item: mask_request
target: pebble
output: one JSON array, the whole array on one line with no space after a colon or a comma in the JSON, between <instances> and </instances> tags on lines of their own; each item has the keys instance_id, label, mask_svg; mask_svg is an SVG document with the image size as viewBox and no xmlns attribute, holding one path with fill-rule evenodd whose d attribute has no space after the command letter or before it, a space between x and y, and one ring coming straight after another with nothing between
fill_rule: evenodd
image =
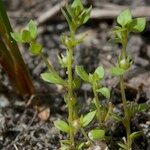
<instances>
[{"instance_id":1,"label":"pebble","mask_svg":"<svg viewBox=\"0 0 150 150\"><path fill-rule=\"evenodd\" d=\"M146 124L148 123L144 124L139 125L142 127L144 134L148 137L150 137L150 124Z\"/></svg>"},{"instance_id":2,"label":"pebble","mask_svg":"<svg viewBox=\"0 0 150 150\"><path fill-rule=\"evenodd\" d=\"M3 108L9 106L10 104L9 100L7 99L8 98L3 95L0 95L0 108Z\"/></svg>"},{"instance_id":3,"label":"pebble","mask_svg":"<svg viewBox=\"0 0 150 150\"><path fill-rule=\"evenodd\" d=\"M91 150L92 147L92 150L109 150L107 144L106 146L106 142L105 144L102 140L102 142L98 142L87 150Z\"/></svg>"}]
</instances>

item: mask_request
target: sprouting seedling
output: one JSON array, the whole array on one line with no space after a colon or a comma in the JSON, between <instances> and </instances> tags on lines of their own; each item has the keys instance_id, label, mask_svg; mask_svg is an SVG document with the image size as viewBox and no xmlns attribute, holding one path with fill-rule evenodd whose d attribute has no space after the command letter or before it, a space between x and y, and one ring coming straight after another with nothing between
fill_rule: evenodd
<instances>
[{"instance_id":1,"label":"sprouting seedling","mask_svg":"<svg viewBox=\"0 0 150 150\"><path fill-rule=\"evenodd\" d=\"M31 53L35 55L39 55L41 52L42 48L41 44L36 41L37 33L37 27L35 22L31 20L28 24L21 32L17 32L11 33L12 38L17 42L20 43L28 43L29 45L29 49Z\"/></svg>"},{"instance_id":2,"label":"sprouting seedling","mask_svg":"<svg viewBox=\"0 0 150 150\"><path fill-rule=\"evenodd\" d=\"M102 66L100 66L96 69L94 73L87 73L82 66L77 66L76 68L76 72L82 80L91 84L93 90L94 96L93 101L96 107L96 116L99 124L99 128L91 131L89 133L90 138L96 139L95 140L99 138L99 139L104 138L104 136L105 130L99 129L100 128L104 128L104 124L107 120L109 118L109 114L110 114L112 110L112 106L110 102L109 108L105 109L104 106L102 106L99 100L98 94L101 93L105 98L109 99L110 97L110 91L107 87L103 87L101 84L101 81L104 77L104 70ZM103 134L100 134L101 133Z\"/></svg>"},{"instance_id":3,"label":"sprouting seedling","mask_svg":"<svg viewBox=\"0 0 150 150\"><path fill-rule=\"evenodd\" d=\"M112 68L112 74L118 76L122 75L129 69L132 64L132 58L128 55L126 50L128 37L129 33L132 32L136 33L141 32L144 30L146 23L146 22L145 18L134 18L133 20L131 13L129 9L126 10L125 10L117 17L117 21L118 25L114 27L113 31L112 32L114 35L114 39L116 43L120 43L122 46L122 48L120 56L118 57L118 61L116 67Z\"/></svg>"},{"instance_id":4,"label":"sprouting seedling","mask_svg":"<svg viewBox=\"0 0 150 150\"><path fill-rule=\"evenodd\" d=\"M96 114L96 111L92 111L90 112L83 116L84 115L82 115L76 119L74 121L73 119L72 126L74 127L74 131L75 133L80 132L82 133L85 138L86 142L82 141L77 142L77 144L75 146L76 149L80 149L86 147L84 146L88 147L93 144L93 142L89 136L88 138L88 136L84 128L85 128L91 123L94 118ZM55 126L56 127L61 131L68 133L69 133L70 129L70 127L68 123L62 120L58 120L54 122ZM69 148L71 143L70 144L70 140L62 140L61 142L61 146L62 150L64 148Z\"/></svg>"},{"instance_id":5,"label":"sprouting seedling","mask_svg":"<svg viewBox=\"0 0 150 150\"><path fill-rule=\"evenodd\" d=\"M132 141L140 134L137 132L131 133L130 124L131 119L132 115L136 113L134 106L130 105L128 105L128 103L126 99L125 91L125 87L123 77L124 79L124 74L129 70L133 62L131 58L126 51L127 45L128 36L130 32L134 32L136 33L141 32L144 30L146 23L146 19L144 18L132 18L131 11L128 9L120 13L121 14L117 17L117 21L118 25L114 28L113 33L115 37L115 40L116 42L121 44L122 46L121 52L118 58L116 66L112 68L112 74L115 76L119 76L120 78L120 86L122 99L124 111L124 117L122 118L119 117L119 118L123 123L126 129L126 135L127 133L126 141L123 143L119 143L119 146L123 149L127 150L131 150L132 148Z\"/></svg>"},{"instance_id":6,"label":"sprouting seedling","mask_svg":"<svg viewBox=\"0 0 150 150\"><path fill-rule=\"evenodd\" d=\"M11 33L12 38L18 42L19 43L27 43L29 46L29 51L34 55L41 56L43 60L47 66L49 71L48 73L45 73L41 75L44 80L48 82L56 84L60 84L64 86L67 86L66 83L58 74L47 60L42 52L42 48L43 48L41 44L36 40L37 36L37 28L36 24L32 19L27 25L21 32L17 32Z\"/></svg>"},{"instance_id":7,"label":"sprouting seedling","mask_svg":"<svg viewBox=\"0 0 150 150\"><path fill-rule=\"evenodd\" d=\"M79 118L75 108L76 104L76 96L74 92L75 88L79 87L80 79L78 78L74 78L72 64L73 66L73 49L83 41L84 36L82 37L78 37L78 39L75 35L76 31L79 27L87 22L90 17L91 7L90 7L86 9L83 5L80 0L74 0L74 2L70 5L65 5L67 6L62 9L62 12L65 17L67 21L69 26L70 32L67 36L67 34L63 34L61 37L61 41L64 46L66 49L66 55L62 55L57 57L62 68L66 68L68 77L67 79L63 79L55 70L52 66L47 60L42 53L42 46L36 41L37 33L37 28L35 22L31 20L25 29L24 29L19 33L11 33L11 35L17 42L24 43L28 43L31 54L43 56L42 57L48 68L48 72L44 73L41 74L42 79L47 82L61 85L65 88L67 92L64 98L66 105L68 109L68 117L67 121L59 120L55 121L54 123L57 128L61 131L65 132L69 135L69 139L68 140L64 140L60 143L62 143L62 149L74 149L79 146L80 148L84 146L84 145L83 141L81 144L76 144L74 138L75 134L79 131L81 131L86 139L90 141L89 137L87 136L85 130L84 132L84 127L86 127L93 119L96 113L95 111L92 111L85 115L80 117Z\"/></svg>"},{"instance_id":8,"label":"sprouting seedling","mask_svg":"<svg viewBox=\"0 0 150 150\"><path fill-rule=\"evenodd\" d=\"M73 71L73 49L83 41L84 37L77 38L75 35L78 28L82 25L86 23L90 17L91 7L86 9L83 5L80 0L74 0L73 5L67 5L62 11L68 23L70 31L68 35L64 33L61 37L61 43L65 46L66 50L66 55L62 55L58 56L59 63L61 64L61 67L66 69L68 77L67 79L63 79L49 63L42 53L42 45L36 41L37 33L37 28L35 22L31 20L25 29L24 29L19 33L11 33L11 36L18 42L22 43L26 43L29 45L29 49L32 54L42 56L42 57L48 68L48 72L40 74L43 80L50 83L62 85L67 91L64 97L65 102L68 109L68 119L64 120L58 120L54 122L55 126L61 131L67 133L69 139L61 141L61 149L69 150L70 149L82 149L91 144L94 140L103 139L105 138L105 130L100 128L103 124L109 117L112 111L112 107L111 102L106 112L103 109L103 107L99 101L98 94L99 92L109 100L110 94L108 88L102 86L100 81L104 78L104 70L101 66L96 69L94 73L87 74L82 66L76 66L76 72L80 78L89 83L90 83L93 89L94 97L93 101L96 107L97 108L84 115L79 115L76 110L77 99L75 94L74 89L78 88L81 80L77 77L74 78ZM112 74L120 77L120 85L121 91L124 110L124 117L116 116L117 120L122 121L126 129L127 135L127 140L123 143L119 143L120 147L126 150L130 150L132 146L132 142L135 138L141 134L140 132L131 133L130 128L130 122L131 118L135 113L139 111L143 111L147 109L147 105L143 104L139 105L131 102L129 106L125 96L125 90L123 77L125 73L129 70L132 63L131 57L128 54L126 50L128 34L131 32L140 32L144 30L146 22L144 18L138 18L132 19L131 13L129 10L125 10L118 16L117 21L118 25L114 28L113 32L115 37L115 41L122 44L122 48L121 53L118 59L116 66L112 68ZM92 121L96 116L100 125L97 129L93 129L87 134L84 128L88 126ZM80 130L88 143L82 142L84 141L79 142L75 141L75 136Z\"/></svg>"},{"instance_id":9,"label":"sprouting seedling","mask_svg":"<svg viewBox=\"0 0 150 150\"><path fill-rule=\"evenodd\" d=\"M61 54L61 56L58 56L59 61L62 67L67 69L67 72L68 78L66 82L67 82L67 93L65 97L65 101L67 105L68 109L68 120L67 125L68 123L68 128L69 140L65 141L64 140L61 147L63 148L66 147L71 149L75 149L75 142L74 137L76 133L80 130L84 135L86 139L87 137L87 136L83 128L83 124L82 119L79 119L78 115L76 112L75 105L76 107L76 97L74 91L74 89L78 87L79 81L79 79L78 78L74 78L73 73L73 67L72 69L73 61L73 49L82 42L83 38L84 37L78 38L75 36L77 29L82 25L86 23L90 17L91 7L86 9L83 5L80 0L74 0L74 2L70 5L65 5L67 6L62 9L62 12L65 17L67 21L69 26L70 32L68 35L64 34L61 37L61 41L64 46L66 49L66 54L65 56ZM54 123L56 127L60 129L61 126L58 127L59 121L57 121ZM92 120L89 119L89 117L84 117L82 118L87 118L89 122L89 124ZM91 112L89 113L93 116L95 114ZM95 117L90 117L92 119Z\"/></svg>"}]
</instances>

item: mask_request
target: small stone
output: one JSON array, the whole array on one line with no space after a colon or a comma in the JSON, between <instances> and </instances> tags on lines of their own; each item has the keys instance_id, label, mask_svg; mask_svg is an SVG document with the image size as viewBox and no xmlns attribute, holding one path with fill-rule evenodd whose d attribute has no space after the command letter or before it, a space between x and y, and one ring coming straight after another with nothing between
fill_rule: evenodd
<instances>
[{"instance_id":1,"label":"small stone","mask_svg":"<svg viewBox=\"0 0 150 150\"><path fill-rule=\"evenodd\" d=\"M92 150L90 149L95 150L109 150L107 144L105 142L101 141L97 142L95 143L97 144L95 144L91 147L87 150Z\"/></svg>"},{"instance_id":2,"label":"small stone","mask_svg":"<svg viewBox=\"0 0 150 150\"><path fill-rule=\"evenodd\" d=\"M9 106L10 102L8 101L7 97L3 96L5 95L0 95L0 108L3 108Z\"/></svg>"}]
</instances>

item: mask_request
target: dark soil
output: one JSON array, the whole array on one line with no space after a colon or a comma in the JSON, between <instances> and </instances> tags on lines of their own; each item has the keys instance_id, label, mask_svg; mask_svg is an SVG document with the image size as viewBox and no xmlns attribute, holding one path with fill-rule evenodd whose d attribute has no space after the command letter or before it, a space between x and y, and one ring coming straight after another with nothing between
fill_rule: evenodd
<instances>
[{"instance_id":1,"label":"dark soil","mask_svg":"<svg viewBox=\"0 0 150 150\"><path fill-rule=\"evenodd\" d=\"M42 81L39 75L47 69L41 59L42 58L32 56L28 53L26 47L20 46L21 52L27 66L28 67L41 100L51 110L50 117L47 121L42 121L38 118L37 113L34 108L26 107L26 102L15 93L4 71L0 67L0 79L3 83L0 83L0 150L58 150L60 145L59 140L65 138L65 135L59 133L59 131L53 126L53 121L59 118L67 118L66 111L63 100L63 91L60 87L52 85L48 85ZM90 20L85 26L81 28L79 32L87 32L89 35L81 46L78 46L75 51L75 64L83 65L90 73L99 65L103 65L106 69L106 75L104 85L108 86L111 90L111 97L110 101L115 105L114 111L121 115L122 115L122 108L119 88L118 87L118 79L110 76L109 72L109 68L115 64L117 56L119 52L119 47L109 42L110 37L109 34L110 30L115 23L113 20ZM125 78L126 84L126 94L127 98L130 102L134 101L138 103L145 103L150 104L150 34L149 23L147 23L146 30L141 34L132 34L129 39L128 50L133 57L134 61L132 68ZM36 20L42 13L49 9L55 4L62 0L31 0L16 0L14 1L4 0L12 26L13 26L15 31L17 31L24 27L30 19ZM68 27L65 21L61 20L54 21L53 19L39 27L39 35L38 39L44 46L44 52L51 62L61 75L65 77L65 72L61 70L57 60L57 54L65 51L60 43L59 37L64 32L68 32ZM133 132L139 130L143 130L143 135L135 140L133 144L133 150L150 150L150 111L145 112L135 115L132 119L131 128ZM118 150L117 141L122 140L122 137L125 137L125 130L122 124L109 122L106 135L114 137L106 143L110 150ZM91 90L88 85L83 83L81 87L77 92L78 100L80 103L81 112L88 110L88 104L93 95L92 95ZM94 7L99 6L103 2L109 2L121 5L127 5L132 8L137 6L150 5L149 0L139 0L135 1L125 0L105 0L100 1L96 0L93 3ZM106 99L101 98L103 102Z\"/></svg>"}]
</instances>

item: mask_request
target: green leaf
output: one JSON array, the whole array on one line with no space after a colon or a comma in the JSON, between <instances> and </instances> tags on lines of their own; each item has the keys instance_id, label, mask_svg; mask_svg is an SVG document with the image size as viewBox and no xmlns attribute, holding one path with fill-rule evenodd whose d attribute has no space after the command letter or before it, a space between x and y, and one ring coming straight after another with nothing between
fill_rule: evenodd
<instances>
[{"instance_id":1,"label":"green leaf","mask_svg":"<svg viewBox=\"0 0 150 150\"><path fill-rule=\"evenodd\" d=\"M56 120L58 121L54 121L54 123L55 127L61 131L68 133L69 133L69 129L70 127L69 126L65 121L61 120Z\"/></svg>"},{"instance_id":2,"label":"green leaf","mask_svg":"<svg viewBox=\"0 0 150 150\"><path fill-rule=\"evenodd\" d=\"M35 55L39 55L41 52L42 48L41 44L37 43L31 43L30 45L30 49L31 53Z\"/></svg>"},{"instance_id":3,"label":"green leaf","mask_svg":"<svg viewBox=\"0 0 150 150\"><path fill-rule=\"evenodd\" d=\"M110 90L108 88L104 87L99 89L96 91L99 92L106 98L109 99L110 97Z\"/></svg>"},{"instance_id":4,"label":"green leaf","mask_svg":"<svg viewBox=\"0 0 150 150\"><path fill-rule=\"evenodd\" d=\"M128 150L128 147L124 144L120 142L119 141L118 145L125 150Z\"/></svg>"},{"instance_id":5,"label":"green leaf","mask_svg":"<svg viewBox=\"0 0 150 150\"><path fill-rule=\"evenodd\" d=\"M81 115L80 118L80 123L82 126L83 122L83 115Z\"/></svg>"},{"instance_id":6,"label":"green leaf","mask_svg":"<svg viewBox=\"0 0 150 150\"><path fill-rule=\"evenodd\" d=\"M84 116L82 121L81 124L84 128L85 127L92 121L96 114L96 111L91 111L93 112L90 112Z\"/></svg>"},{"instance_id":7,"label":"green leaf","mask_svg":"<svg viewBox=\"0 0 150 150\"><path fill-rule=\"evenodd\" d=\"M142 104L137 104L137 112L143 112L147 110L148 110L148 109L150 106L149 105L145 103L140 103Z\"/></svg>"},{"instance_id":8,"label":"green leaf","mask_svg":"<svg viewBox=\"0 0 150 150\"><path fill-rule=\"evenodd\" d=\"M41 76L44 81L51 83L64 85L65 83L65 81L55 72L49 72L47 73L42 73Z\"/></svg>"},{"instance_id":9,"label":"green leaf","mask_svg":"<svg viewBox=\"0 0 150 150\"><path fill-rule=\"evenodd\" d=\"M80 33L76 35L76 43L79 44L83 42L84 40L85 37L86 39L87 33Z\"/></svg>"},{"instance_id":10,"label":"green leaf","mask_svg":"<svg viewBox=\"0 0 150 150\"><path fill-rule=\"evenodd\" d=\"M67 15L69 16L72 21L74 20L72 20L74 17L73 9L69 6L71 5L68 5L64 8L66 8Z\"/></svg>"},{"instance_id":11,"label":"green leaf","mask_svg":"<svg viewBox=\"0 0 150 150\"><path fill-rule=\"evenodd\" d=\"M86 71L84 70L83 66L76 66L75 71L76 69L76 72L81 79L85 81L89 82L88 77L88 75Z\"/></svg>"},{"instance_id":12,"label":"green leaf","mask_svg":"<svg viewBox=\"0 0 150 150\"><path fill-rule=\"evenodd\" d=\"M17 42L23 43L21 42L23 42L21 33L16 32L12 33L13 32L10 33L12 38Z\"/></svg>"},{"instance_id":13,"label":"green leaf","mask_svg":"<svg viewBox=\"0 0 150 150\"><path fill-rule=\"evenodd\" d=\"M89 19L91 14L92 8L92 6L91 6L87 9L86 10L86 17L84 19L84 23L86 23Z\"/></svg>"},{"instance_id":14,"label":"green leaf","mask_svg":"<svg viewBox=\"0 0 150 150\"><path fill-rule=\"evenodd\" d=\"M105 131L100 129L95 129L91 130L88 134L89 138L94 141L95 140L103 139L105 136Z\"/></svg>"},{"instance_id":15,"label":"green leaf","mask_svg":"<svg viewBox=\"0 0 150 150\"><path fill-rule=\"evenodd\" d=\"M60 143L63 144L70 145L71 143L71 141L67 139L68 140L61 140Z\"/></svg>"},{"instance_id":16,"label":"green leaf","mask_svg":"<svg viewBox=\"0 0 150 150\"><path fill-rule=\"evenodd\" d=\"M29 31L27 30L23 30L22 35L22 40L25 42L30 42L31 40L31 35Z\"/></svg>"},{"instance_id":17,"label":"green leaf","mask_svg":"<svg viewBox=\"0 0 150 150\"><path fill-rule=\"evenodd\" d=\"M112 69L111 67L111 72L113 76L119 76L124 74L125 72L125 70L119 67L113 67Z\"/></svg>"},{"instance_id":18,"label":"green leaf","mask_svg":"<svg viewBox=\"0 0 150 150\"><path fill-rule=\"evenodd\" d=\"M62 68L67 68L68 64L68 59L66 55L65 57L63 54L56 56L58 57L58 61Z\"/></svg>"},{"instance_id":19,"label":"green leaf","mask_svg":"<svg viewBox=\"0 0 150 150\"><path fill-rule=\"evenodd\" d=\"M104 68L101 66L100 66L95 70L94 75L96 73L101 80L104 76Z\"/></svg>"},{"instance_id":20,"label":"green leaf","mask_svg":"<svg viewBox=\"0 0 150 150\"><path fill-rule=\"evenodd\" d=\"M85 144L83 143L85 142L79 142L78 144L77 142L76 149L79 150L83 150Z\"/></svg>"},{"instance_id":21,"label":"green leaf","mask_svg":"<svg viewBox=\"0 0 150 150\"><path fill-rule=\"evenodd\" d=\"M77 76L73 81L73 87L74 89L78 89L79 88L81 84L81 80L80 77Z\"/></svg>"},{"instance_id":22,"label":"green leaf","mask_svg":"<svg viewBox=\"0 0 150 150\"><path fill-rule=\"evenodd\" d=\"M92 83L97 81L100 80L100 79L97 73L91 74L90 72L89 74L89 78L88 78L90 83L92 84Z\"/></svg>"},{"instance_id":23,"label":"green leaf","mask_svg":"<svg viewBox=\"0 0 150 150\"><path fill-rule=\"evenodd\" d=\"M66 19L70 27L71 23L71 19L67 12L65 11L66 10L61 8L62 13ZM66 5L66 7L67 7L67 6Z\"/></svg>"},{"instance_id":24,"label":"green leaf","mask_svg":"<svg viewBox=\"0 0 150 150\"><path fill-rule=\"evenodd\" d=\"M92 9L92 6L89 7L89 8L85 10L85 15L83 15L83 19L82 24L84 24L89 20Z\"/></svg>"},{"instance_id":25,"label":"green leaf","mask_svg":"<svg viewBox=\"0 0 150 150\"><path fill-rule=\"evenodd\" d=\"M146 19L144 18L136 18L135 20L134 18L130 24L130 30L133 32L141 32L145 29L146 23Z\"/></svg>"},{"instance_id":26,"label":"green leaf","mask_svg":"<svg viewBox=\"0 0 150 150\"><path fill-rule=\"evenodd\" d=\"M125 9L127 10L122 11L118 17L117 18L117 23L124 27L125 26L131 21L132 21L132 17L131 12L129 9Z\"/></svg>"},{"instance_id":27,"label":"green leaf","mask_svg":"<svg viewBox=\"0 0 150 150\"><path fill-rule=\"evenodd\" d=\"M113 29L112 33L113 33L115 37L113 37L118 39L116 40L120 41L117 43L122 43L122 41L124 37L123 36L127 30L126 28L122 28L117 26Z\"/></svg>"},{"instance_id":28,"label":"green leaf","mask_svg":"<svg viewBox=\"0 0 150 150\"><path fill-rule=\"evenodd\" d=\"M74 0L71 6L73 8L80 8L80 11L84 8L82 3L81 0Z\"/></svg>"},{"instance_id":29,"label":"green leaf","mask_svg":"<svg viewBox=\"0 0 150 150\"><path fill-rule=\"evenodd\" d=\"M149 107L150 106L145 103L138 104L136 103L130 103L126 106L128 106L129 113L132 117L133 116L137 113L142 112L146 112L144 111L148 110Z\"/></svg>"},{"instance_id":30,"label":"green leaf","mask_svg":"<svg viewBox=\"0 0 150 150\"><path fill-rule=\"evenodd\" d=\"M130 134L130 137L133 141L136 137L137 138L142 135L142 132L140 131L136 131L138 132L132 132L134 133Z\"/></svg>"},{"instance_id":31,"label":"green leaf","mask_svg":"<svg viewBox=\"0 0 150 150\"><path fill-rule=\"evenodd\" d=\"M117 114L113 113L110 113L112 118L116 121L119 122L120 122L124 119L122 117Z\"/></svg>"},{"instance_id":32,"label":"green leaf","mask_svg":"<svg viewBox=\"0 0 150 150\"><path fill-rule=\"evenodd\" d=\"M31 19L27 26L32 38L35 39L37 35L37 28L36 23L32 20Z\"/></svg>"}]
</instances>

